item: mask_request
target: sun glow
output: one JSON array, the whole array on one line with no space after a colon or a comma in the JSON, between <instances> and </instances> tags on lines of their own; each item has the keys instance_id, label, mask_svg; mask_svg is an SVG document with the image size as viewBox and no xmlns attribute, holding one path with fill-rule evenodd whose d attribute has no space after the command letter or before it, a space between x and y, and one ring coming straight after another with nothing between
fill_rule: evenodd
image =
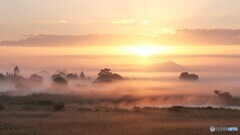
<instances>
[{"instance_id":1,"label":"sun glow","mask_svg":"<svg viewBox=\"0 0 240 135\"><path fill-rule=\"evenodd\" d=\"M133 55L136 55L140 56L145 57L159 53L161 51L159 47L153 46L127 46L129 47L125 47L123 51L126 53Z\"/></svg>"},{"instance_id":2,"label":"sun glow","mask_svg":"<svg viewBox=\"0 0 240 135\"><path fill-rule=\"evenodd\" d=\"M139 55L142 56L147 56L151 55L155 53L155 51L154 47L145 46L142 46L134 48L133 52L134 52Z\"/></svg>"}]
</instances>

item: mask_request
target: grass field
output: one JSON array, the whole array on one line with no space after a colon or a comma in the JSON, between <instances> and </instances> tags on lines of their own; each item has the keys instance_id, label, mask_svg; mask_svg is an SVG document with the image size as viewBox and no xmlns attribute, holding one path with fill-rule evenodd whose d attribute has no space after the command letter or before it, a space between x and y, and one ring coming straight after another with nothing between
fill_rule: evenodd
<instances>
[{"instance_id":1,"label":"grass field","mask_svg":"<svg viewBox=\"0 0 240 135\"><path fill-rule=\"evenodd\" d=\"M216 109L210 107L204 108L188 108L182 107L160 108L154 108L150 107L140 108L136 107L130 108L106 107L94 106L96 107L88 106L79 106L75 103L71 102L66 102L66 99L60 99L57 102L58 97L52 98L46 98L46 95L40 99L33 96L27 97L9 97L1 96L0 100L2 104L2 111L0 111L0 135L43 135L47 134L54 135L229 135L239 135L240 133L220 132L211 133L208 128L211 126L240 126L240 110L222 109L224 108ZM58 107L60 100L64 106Z\"/></svg>"}]
</instances>

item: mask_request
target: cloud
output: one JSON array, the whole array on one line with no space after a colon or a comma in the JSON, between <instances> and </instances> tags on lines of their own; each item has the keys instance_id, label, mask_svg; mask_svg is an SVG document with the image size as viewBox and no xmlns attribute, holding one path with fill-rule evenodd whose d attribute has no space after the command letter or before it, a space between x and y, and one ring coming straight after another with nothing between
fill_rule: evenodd
<instances>
[{"instance_id":1,"label":"cloud","mask_svg":"<svg viewBox=\"0 0 240 135\"><path fill-rule=\"evenodd\" d=\"M75 46L87 46L106 45L117 45L129 43L133 42L136 40L137 42L137 37L128 35L46 35L40 34L38 35L34 35L24 39L21 39L17 41L4 41L0 42L0 45L11 46L16 46L43 47L49 47L54 46L52 47L58 46L56 47L62 46L60 47Z\"/></svg>"},{"instance_id":2,"label":"cloud","mask_svg":"<svg viewBox=\"0 0 240 135\"><path fill-rule=\"evenodd\" d=\"M135 20L133 19L124 19L120 20L116 20L110 22L113 24L134 24L135 22Z\"/></svg>"},{"instance_id":3,"label":"cloud","mask_svg":"<svg viewBox=\"0 0 240 135\"><path fill-rule=\"evenodd\" d=\"M192 54L194 55L190 54L192 55L188 54L187 55L181 54L175 54L177 55L171 54L160 54L162 55L157 55L157 57L162 58L168 59L181 58L231 58L229 59L236 58L236 59L240 58L240 55L238 54Z\"/></svg>"},{"instance_id":4,"label":"cloud","mask_svg":"<svg viewBox=\"0 0 240 135\"><path fill-rule=\"evenodd\" d=\"M151 21L148 20L144 20L140 23L144 25L150 24L148 23Z\"/></svg>"},{"instance_id":5,"label":"cloud","mask_svg":"<svg viewBox=\"0 0 240 135\"><path fill-rule=\"evenodd\" d=\"M156 45L160 44L167 45L240 45L240 30L224 29L185 29L177 30L163 29L152 34L128 35L44 35L42 34L38 35L34 35L27 38L14 41L0 41L0 45L11 46L17 46L48 47L55 46L53 47L62 46L60 47L69 46L96 46L103 45L107 46L111 45L141 45L152 44ZM132 22L126 20L121 22L123 23Z\"/></svg>"},{"instance_id":6,"label":"cloud","mask_svg":"<svg viewBox=\"0 0 240 135\"><path fill-rule=\"evenodd\" d=\"M66 24L70 22L66 20L59 20L58 22L62 24Z\"/></svg>"},{"instance_id":7,"label":"cloud","mask_svg":"<svg viewBox=\"0 0 240 135\"><path fill-rule=\"evenodd\" d=\"M11 46L19 46L38 47L57 47L82 46L99 46L103 45L107 46L111 45L140 45L143 43L147 42L151 42L155 40L157 40L152 37L147 36L129 35L46 35L40 34L34 36L34 35L24 39L21 39L17 41L2 41L1 40L0 45Z\"/></svg>"}]
</instances>

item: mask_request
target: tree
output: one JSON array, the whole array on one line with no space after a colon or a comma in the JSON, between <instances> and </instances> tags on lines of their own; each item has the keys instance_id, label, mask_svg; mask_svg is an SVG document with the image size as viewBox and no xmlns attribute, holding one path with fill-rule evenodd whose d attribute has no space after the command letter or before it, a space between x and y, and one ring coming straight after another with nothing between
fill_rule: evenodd
<instances>
[{"instance_id":1,"label":"tree","mask_svg":"<svg viewBox=\"0 0 240 135\"><path fill-rule=\"evenodd\" d=\"M10 76L8 79L13 82L18 83L26 81L26 80L23 76L19 75L13 75L15 76Z\"/></svg>"},{"instance_id":2,"label":"tree","mask_svg":"<svg viewBox=\"0 0 240 135\"><path fill-rule=\"evenodd\" d=\"M0 74L0 81L2 81L6 80L6 78L1 72Z\"/></svg>"},{"instance_id":3,"label":"tree","mask_svg":"<svg viewBox=\"0 0 240 135\"><path fill-rule=\"evenodd\" d=\"M181 74L179 78L179 79L184 80L198 80L199 78L199 76L195 74L189 74L188 72L185 72L181 73Z\"/></svg>"},{"instance_id":4,"label":"tree","mask_svg":"<svg viewBox=\"0 0 240 135\"><path fill-rule=\"evenodd\" d=\"M44 78L36 74L31 75L28 79L30 81L36 83L42 83L43 79Z\"/></svg>"},{"instance_id":5,"label":"tree","mask_svg":"<svg viewBox=\"0 0 240 135\"><path fill-rule=\"evenodd\" d=\"M74 80L78 79L78 75L75 73L76 74L71 73L66 75L66 79L73 80Z\"/></svg>"},{"instance_id":6,"label":"tree","mask_svg":"<svg viewBox=\"0 0 240 135\"><path fill-rule=\"evenodd\" d=\"M18 66L17 65L14 69L14 76L16 76L20 75L20 71Z\"/></svg>"},{"instance_id":7,"label":"tree","mask_svg":"<svg viewBox=\"0 0 240 135\"><path fill-rule=\"evenodd\" d=\"M216 96L220 95L221 91L219 90L214 90L215 95L218 95Z\"/></svg>"},{"instance_id":8,"label":"tree","mask_svg":"<svg viewBox=\"0 0 240 135\"><path fill-rule=\"evenodd\" d=\"M95 82L111 82L117 80L123 80L123 77L118 74L114 73L114 75L111 71L111 69L105 68L106 69L102 69L98 75L97 81Z\"/></svg>"},{"instance_id":9,"label":"tree","mask_svg":"<svg viewBox=\"0 0 240 135\"><path fill-rule=\"evenodd\" d=\"M51 78L52 80L56 77L62 76L58 74L53 74Z\"/></svg>"},{"instance_id":10,"label":"tree","mask_svg":"<svg viewBox=\"0 0 240 135\"><path fill-rule=\"evenodd\" d=\"M215 95L220 99L224 101L224 102L228 104L232 104L233 103L233 99L232 95L228 92L223 92L219 90L214 90Z\"/></svg>"},{"instance_id":11,"label":"tree","mask_svg":"<svg viewBox=\"0 0 240 135\"><path fill-rule=\"evenodd\" d=\"M57 74L65 77L67 73L67 71L65 70L57 70L56 73Z\"/></svg>"},{"instance_id":12,"label":"tree","mask_svg":"<svg viewBox=\"0 0 240 135\"><path fill-rule=\"evenodd\" d=\"M52 78L53 82L53 84L62 85L68 85L68 81L64 78L59 75L57 76L56 76Z\"/></svg>"},{"instance_id":13,"label":"tree","mask_svg":"<svg viewBox=\"0 0 240 135\"><path fill-rule=\"evenodd\" d=\"M112 75L111 69L105 68L106 69L102 69L98 75L99 76L107 76Z\"/></svg>"},{"instance_id":14,"label":"tree","mask_svg":"<svg viewBox=\"0 0 240 135\"><path fill-rule=\"evenodd\" d=\"M82 71L80 75L80 79L85 79L86 77L83 71Z\"/></svg>"}]
</instances>

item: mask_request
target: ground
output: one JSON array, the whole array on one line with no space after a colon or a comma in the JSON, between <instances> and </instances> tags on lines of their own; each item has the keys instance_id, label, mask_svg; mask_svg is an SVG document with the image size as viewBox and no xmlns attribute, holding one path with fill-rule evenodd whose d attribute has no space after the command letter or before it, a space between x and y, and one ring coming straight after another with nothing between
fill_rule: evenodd
<instances>
[{"instance_id":1,"label":"ground","mask_svg":"<svg viewBox=\"0 0 240 135\"><path fill-rule=\"evenodd\" d=\"M65 103L63 108L55 110L56 103L49 101L34 101L30 102L30 97L27 102L25 101L19 102L23 99L19 99L13 100L18 97L10 99L6 97L5 98L1 97L1 101L4 107L0 113L0 135L43 135L47 134L54 135L239 135L239 132L235 133L225 132L212 133L208 130L210 126L240 126L240 111L231 109L215 109L210 107L204 108L188 108L182 107L160 108L154 108L150 107L140 108L136 107L132 108L104 107L89 107L78 106L78 107L70 102Z\"/></svg>"}]
</instances>

